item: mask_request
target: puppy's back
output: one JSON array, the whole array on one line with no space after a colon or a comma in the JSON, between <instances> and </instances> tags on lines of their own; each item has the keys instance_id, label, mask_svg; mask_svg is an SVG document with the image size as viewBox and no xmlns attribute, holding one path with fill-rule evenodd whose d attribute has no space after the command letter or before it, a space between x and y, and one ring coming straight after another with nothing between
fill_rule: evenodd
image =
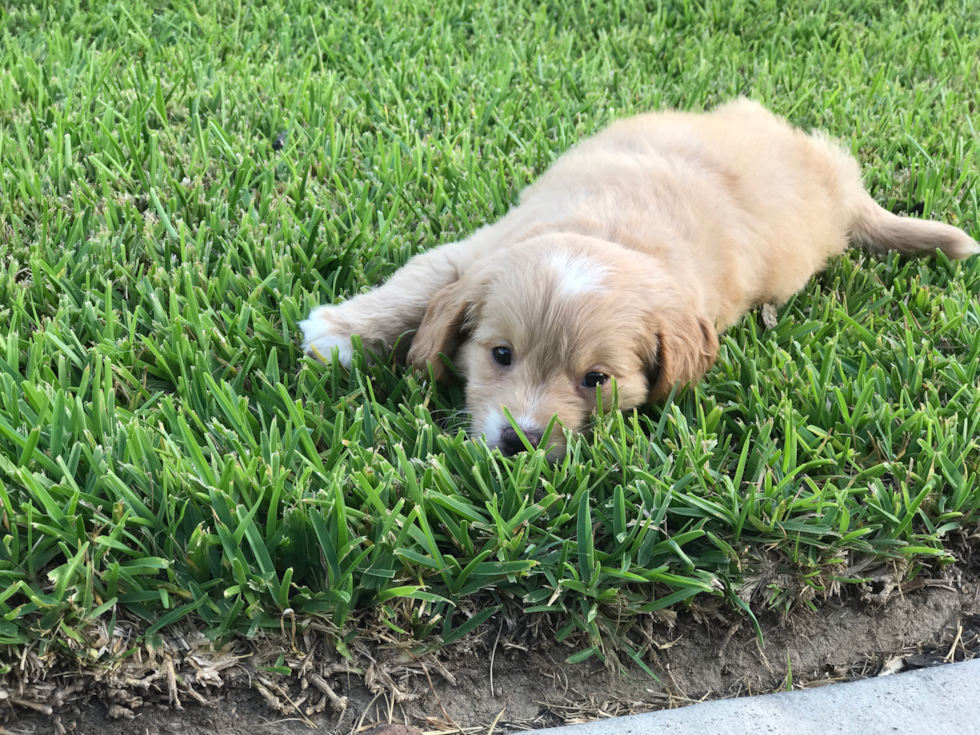
<instances>
[{"instance_id":1,"label":"puppy's back","mask_svg":"<svg viewBox=\"0 0 980 735\"><path fill-rule=\"evenodd\" d=\"M836 165L809 138L753 102L739 99L708 114L669 112L647 114L619 121L563 156L526 192L521 204L535 209L564 208L566 216L606 223L607 231L629 233L618 241L661 260L663 266L702 294L704 309L717 315L720 329L733 322L746 309L764 299L784 300L801 288L816 269L847 246L847 224L839 207L840 195Z\"/></svg>"},{"instance_id":2,"label":"puppy's back","mask_svg":"<svg viewBox=\"0 0 980 735\"><path fill-rule=\"evenodd\" d=\"M880 208L864 189L858 164L848 151L819 131L808 135L750 100L740 99L706 114L671 112L651 113L618 121L560 158L522 197L522 204L537 212L548 211L551 218L602 224L603 232L591 232L656 257L704 294L705 307L717 315L720 329L730 324L746 309L763 301L784 302L833 256L840 254L852 239L873 249L896 249L906 253L941 248L952 257L965 257L977 251L976 242L954 227L897 217Z\"/></svg>"}]
</instances>

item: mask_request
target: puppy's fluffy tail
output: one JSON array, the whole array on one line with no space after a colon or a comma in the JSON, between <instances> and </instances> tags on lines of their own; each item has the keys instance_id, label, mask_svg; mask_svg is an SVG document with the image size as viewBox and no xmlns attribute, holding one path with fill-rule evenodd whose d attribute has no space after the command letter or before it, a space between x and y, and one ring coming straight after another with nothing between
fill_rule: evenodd
<instances>
[{"instance_id":1,"label":"puppy's fluffy tail","mask_svg":"<svg viewBox=\"0 0 980 735\"><path fill-rule=\"evenodd\" d=\"M898 216L882 208L865 192L853 206L849 230L852 240L866 249L876 252L894 250L904 254L932 253L940 249L951 259L964 259L980 253L980 246L968 235L954 226L932 221Z\"/></svg>"},{"instance_id":2,"label":"puppy's fluffy tail","mask_svg":"<svg viewBox=\"0 0 980 735\"><path fill-rule=\"evenodd\" d=\"M934 254L937 249L943 251L950 259L964 259L980 253L980 246L969 236L957 228L943 223L895 215L879 206L865 190L859 165L852 155L836 141L819 130L809 134L810 142L828 158L836 169L839 191L847 224L849 238L852 243L874 252L897 251L904 254Z\"/></svg>"}]
</instances>

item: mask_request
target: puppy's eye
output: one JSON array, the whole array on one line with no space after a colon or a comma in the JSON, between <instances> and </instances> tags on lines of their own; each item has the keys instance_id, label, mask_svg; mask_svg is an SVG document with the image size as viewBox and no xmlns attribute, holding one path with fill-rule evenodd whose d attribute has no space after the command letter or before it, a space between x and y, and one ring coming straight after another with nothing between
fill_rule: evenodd
<instances>
[{"instance_id":1,"label":"puppy's eye","mask_svg":"<svg viewBox=\"0 0 980 735\"><path fill-rule=\"evenodd\" d=\"M598 372L590 372L584 377L582 385L587 388L594 388L597 386L605 385L609 379L608 375Z\"/></svg>"},{"instance_id":2,"label":"puppy's eye","mask_svg":"<svg viewBox=\"0 0 980 735\"><path fill-rule=\"evenodd\" d=\"M494 360L498 365L505 366L511 365L512 355L511 349L506 347L496 347L492 349L492 355Z\"/></svg>"}]
</instances>

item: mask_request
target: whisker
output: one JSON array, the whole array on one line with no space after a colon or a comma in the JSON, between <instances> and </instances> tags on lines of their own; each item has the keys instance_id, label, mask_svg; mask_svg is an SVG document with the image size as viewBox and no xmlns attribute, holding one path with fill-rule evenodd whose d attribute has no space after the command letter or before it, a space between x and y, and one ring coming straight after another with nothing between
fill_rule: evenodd
<instances>
[{"instance_id":1,"label":"whisker","mask_svg":"<svg viewBox=\"0 0 980 735\"><path fill-rule=\"evenodd\" d=\"M446 409L436 412L432 412L433 417L444 431L455 431L468 426L470 418L471 412L465 409L453 410Z\"/></svg>"}]
</instances>

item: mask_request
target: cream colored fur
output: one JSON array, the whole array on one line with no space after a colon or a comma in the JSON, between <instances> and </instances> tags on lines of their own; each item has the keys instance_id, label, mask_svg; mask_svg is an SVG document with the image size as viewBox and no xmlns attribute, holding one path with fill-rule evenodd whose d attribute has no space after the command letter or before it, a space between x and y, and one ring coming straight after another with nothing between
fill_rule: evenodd
<instances>
[{"instance_id":1,"label":"cream colored fur","mask_svg":"<svg viewBox=\"0 0 980 735\"><path fill-rule=\"evenodd\" d=\"M596 408L596 390L582 385L585 375L597 372L616 379L620 407L627 408L666 396L675 385L697 381L714 363L720 333L752 307L765 302L783 303L851 242L873 250L923 254L940 249L953 259L980 253L976 241L950 225L896 216L879 207L864 189L856 160L822 133L806 134L744 98L708 114L652 113L620 121L565 154L522 195L519 207L464 241L447 244L415 257L382 286L338 305L319 307L302 324L305 349L328 357L335 348L342 363L351 364L350 335L359 334L369 349L390 348L413 337L407 363L421 369L430 364L438 380L451 377L437 354L448 354L464 372L473 435L485 434L489 446L507 446L502 406L507 406L532 441L555 413L567 428L579 431ZM512 364L503 367L491 356L495 346L511 349ZM561 453L564 439L554 432L551 452ZM609 406L611 380L601 388Z\"/></svg>"}]
</instances>

